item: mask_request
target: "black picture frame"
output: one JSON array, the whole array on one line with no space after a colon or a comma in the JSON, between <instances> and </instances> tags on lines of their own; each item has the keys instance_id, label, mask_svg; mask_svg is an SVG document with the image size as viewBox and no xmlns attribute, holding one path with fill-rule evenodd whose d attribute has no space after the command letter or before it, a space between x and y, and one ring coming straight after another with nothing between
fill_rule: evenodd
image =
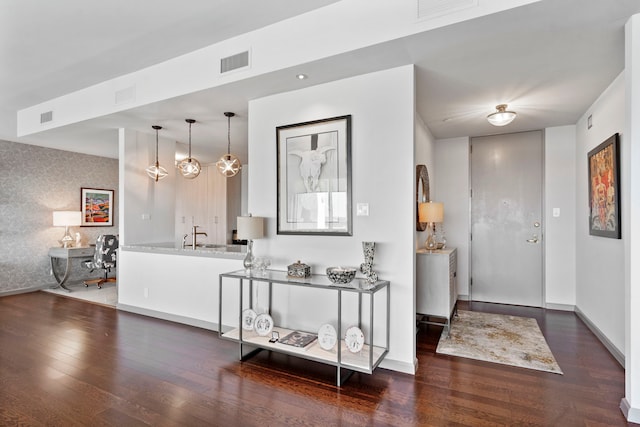
<instances>
[{"instance_id":1,"label":"black picture frame","mask_svg":"<svg viewBox=\"0 0 640 427\"><path fill-rule=\"evenodd\" d=\"M588 153L589 223L589 235L618 239L621 238L620 191L619 148L619 136L617 132Z\"/></svg>"},{"instance_id":2,"label":"black picture frame","mask_svg":"<svg viewBox=\"0 0 640 427\"><path fill-rule=\"evenodd\" d=\"M276 127L277 151L277 234L352 236L351 145L351 115L335 117Z\"/></svg>"}]
</instances>

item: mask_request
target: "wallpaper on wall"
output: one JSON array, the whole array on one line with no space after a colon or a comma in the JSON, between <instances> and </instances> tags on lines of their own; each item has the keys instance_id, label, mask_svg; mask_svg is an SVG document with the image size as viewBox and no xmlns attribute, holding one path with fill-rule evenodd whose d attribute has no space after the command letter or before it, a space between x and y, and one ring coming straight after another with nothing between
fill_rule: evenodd
<instances>
[{"instance_id":1,"label":"wallpaper on wall","mask_svg":"<svg viewBox=\"0 0 640 427\"><path fill-rule=\"evenodd\" d=\"M80 210L80 199L81 187L115 189L115 214L113 227L72 227L70 231L73 236L79 231L84 242L94 242L100 233L118 234L118 160L5 141L0 141L0 294L26 289L39 288L55 285L55 279L50 275L49 248L60 245L58 241L64 234L64 228L52 227L52 212L56 210ZM74 261L75 266L70 281L82 279L79 261Z\"/></svg>"}]
</instances>

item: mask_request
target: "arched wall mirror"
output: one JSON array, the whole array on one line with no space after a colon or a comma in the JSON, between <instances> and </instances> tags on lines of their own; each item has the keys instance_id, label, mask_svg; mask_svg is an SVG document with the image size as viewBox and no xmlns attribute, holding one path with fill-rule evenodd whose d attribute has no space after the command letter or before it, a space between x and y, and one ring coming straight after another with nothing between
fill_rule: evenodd
<instances>
[{"instance_id":1,"label":"arched wall mirror","mask_svg":"<svg viewBox=\"0 0 640 427\"><path fill-rule=\"evenodd\" d=\"M430 200L430 195L429 178L428 171L426 165L418 164L416 167L416 227L417 231L425 231L427 227L427 222L420 222L418 212L420 203L427 202Z\"/></svg>"}]
</instances>

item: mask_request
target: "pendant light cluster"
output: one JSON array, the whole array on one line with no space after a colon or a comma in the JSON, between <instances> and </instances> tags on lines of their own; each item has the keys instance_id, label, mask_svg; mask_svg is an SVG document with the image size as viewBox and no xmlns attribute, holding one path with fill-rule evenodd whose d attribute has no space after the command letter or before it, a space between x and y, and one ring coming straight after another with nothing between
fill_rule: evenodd
<instances>
[{"instance_id":1,"label":"pendant light cluster","mask_svg":"<svg viewBox=\"0 0 640 427\"><path fill-rule=\"evenodd\" d=\"M232 112L225 112L224 114L228 120L228 147L227 154L223 155L216 163L217 168L219 172L227 178L235 176L241 169L242 166L240 160L234 155L230 153L230 119L236 115Z\"/></svg>"},{"instance_id":2,"label":"pendant light cluster","mask_svg":"<svg viewBox=\"0 0 640 427\"><path fill-rule=\"evenodd\" d=\"M156 125L152 126L156 133L156 149L155 151L156 155L156 159L155 164L149 166L146 170L148 176L156 182L166 177L168 174L167 170L159 164L158 155L158 131L163 127Z\"/></svg>"},{"instance_id":3,"label":"pendant light cluster","mask_svg":"<svg viewBox=\"0 0 640 427\"><path fill-rule=\"evenodd\" d=\"M216 166L219 172L227 178L235 176L242 168L240 160L230 152L230 119L236 115L232 112L225 112L224 114L228 120L228 130L227 135L228 139L227 154L225 154L216 162ZM200 173L202 168L200 162L191 156L191 132L192 124L197 121L193 119L184 119L189 124L188 157L179 162L177 167L183 177L187 179L195 179ZM159 164L158 155L158 131L163 128L157 125L151 126L156 132L156 159L155 164L149 166L146 170L147 175L156 182L166 177L168 174L167 170Z\"/></svg>"},{"instance_id":4,"label":"pendant light cluster","mask_svg":"<svg viewBox=\"0 0 640 427\"><path fill-rule=\"evenodd\" d=\"M183 177L187 179L194 179L200 174L201 170L201 166L199 161L191 156L191 128L192 124L196 122L194 119L185 119L186 122L189 123L189 132L188 157L183 160L178 164L178 168Z\"/></svg>"}]
</instances>

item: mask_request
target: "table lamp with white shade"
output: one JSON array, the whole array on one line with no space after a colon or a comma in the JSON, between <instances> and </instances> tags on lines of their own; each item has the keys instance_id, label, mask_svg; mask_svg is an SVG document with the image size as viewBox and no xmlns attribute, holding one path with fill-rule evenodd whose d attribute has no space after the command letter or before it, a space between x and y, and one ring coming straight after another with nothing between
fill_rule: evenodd
<instances>
[{"instance_id":1,"label":"table lamp with white shade","mask_svg":"<svg viewBox=\"0 0 640 427\"><path fill-rule=\"evenodd\" d=\"M243 262L244 269L249 274L253 264L254 259L252 249L253 239L258 239L264 237L264 219L261 217L254 217L249 214L249 216L243 216L237 217L237 235L239 240L248 240L247 252Z\"/></svg>"},{"instance_id":2,"label":"table lamp with white shade","mask_svg":"<svg viewBox=\"0 0 640 427\"><path fill-rule=\"evenodd\" d=\"M63 237L60 241L63 248L68 248L73 246L74 238L70 234L69 227L74 226L81 226L81 211L53 211L53 226L58 227L65 227L65 233Z\"/></svg>"},{"instance_id":3,"label":"table lamp with white shade","mask_svg":"<svg viewBox=\"0 0 640 427\"><path fill-rule=\"evenodd\" d=\"M444 210L443 203L430 201L425 203L420 203L418 208L419 216L419 222L428 223L428 236L425 245L426 249L431 251L437 249L438 243L435 234L436 223L442 223L444 218Z\"/></svg>"}]
</instances>

